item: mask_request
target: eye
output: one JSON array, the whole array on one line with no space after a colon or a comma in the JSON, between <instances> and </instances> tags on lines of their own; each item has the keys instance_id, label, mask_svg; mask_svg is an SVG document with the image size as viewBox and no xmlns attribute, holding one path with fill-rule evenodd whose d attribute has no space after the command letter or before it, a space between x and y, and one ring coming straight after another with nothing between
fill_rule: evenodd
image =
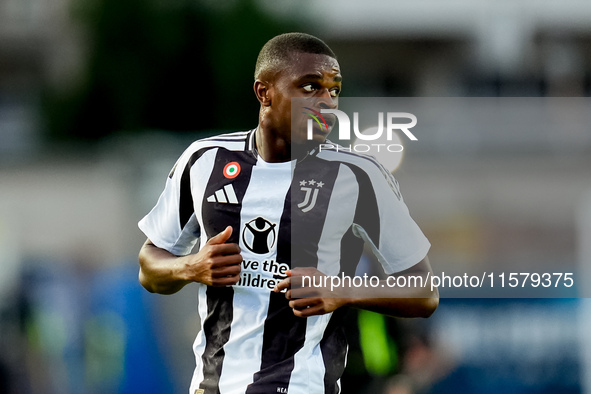
<instances>
[{"instance_id":1,"label":"eye","mask_svg":"<svg viewBox=\"0 0 591 394\"><path fill-rule=\"evenodd\" d=\"M307 84L302 86L303 90L305 90L307 92L313 92L314 90L314 86L311 84Z\"/></svg>"},{"instance_id":2,"label":"eye","mask_svg":"<svg viewBox=\"0 0 591 394\"><path fill-rule=\"evenodd\" d=\"M338 97L340 93L340 89L338 88L334 88L330 90L330 93L331 97Z\"/></svg>"}]
</instances>

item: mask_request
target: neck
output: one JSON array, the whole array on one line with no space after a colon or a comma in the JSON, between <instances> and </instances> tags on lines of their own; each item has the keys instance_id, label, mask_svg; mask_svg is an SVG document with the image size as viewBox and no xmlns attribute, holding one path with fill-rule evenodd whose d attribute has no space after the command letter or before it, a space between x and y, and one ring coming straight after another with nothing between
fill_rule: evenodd
<instances>
[{"instance_id":1,"label":"neck","mask_svg":"<svg viewBox=\"0 0 591 394\"><path fill-rule=\"evenodd\" d=\"M265 129L259 125L259 126L255 132L255 140L258 153L261 158L267 162L284 162L292 160L291 143L285 139L277 137L273 132Z\"/></svg>"},{"instance_id":2,"label":"neck","mask_svg":"<svg viewBox=\"0 0 591 394\"><path fill-rule=\"evenodd\" d=\"M267 162L286 162L295 159L303 159L313 147L307 144L303 145L298 144L292 145L289 139L280 137L278 133L263 127L259 124L255 133L256 148L260 157Z\"/></svg>"}]
</instances>

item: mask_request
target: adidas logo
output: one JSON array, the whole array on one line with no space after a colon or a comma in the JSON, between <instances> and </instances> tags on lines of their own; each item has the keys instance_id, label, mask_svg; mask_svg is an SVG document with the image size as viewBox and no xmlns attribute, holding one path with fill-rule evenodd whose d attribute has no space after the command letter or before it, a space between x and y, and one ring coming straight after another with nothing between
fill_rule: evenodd
<instances>
[{"instance_id":1,"label":"adidas logo","mask_svg":"<svg viewBox=\"0 0 591 394\"><path fill-rule=\"evenodd\" d=\"M232 184L229 184L218 190L212 195L207 198L207 202L213 202L224 203L237 204L239 203Z\"/></svg>"}]
</instances>

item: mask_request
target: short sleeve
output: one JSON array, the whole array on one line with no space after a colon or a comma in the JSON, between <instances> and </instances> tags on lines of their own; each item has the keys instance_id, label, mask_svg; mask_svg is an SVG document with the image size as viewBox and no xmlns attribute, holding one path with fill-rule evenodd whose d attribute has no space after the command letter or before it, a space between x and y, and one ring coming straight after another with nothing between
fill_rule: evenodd
<instances>
[{"instance_id":1,"label":"short sleeve","mask_svg":"<svg viewBox=\"0 0 591 394\"><path fill-rule=\"evenodd\" d=\"M403 199L399 189L398 183L390 173L378 163L372 161L369 165L365 165L364 172L366 179L358 180L362 186L360 192L364 197L359 200L365 206L357 208L362 212L355 215L360 219L352 225L353 234L364 240L380 263L387 274L399 272L409 268L421 261L427 254L431 246L428 240L412 217Z\"/></svg>"},{"instance_id":2,"label":"short sleeve","mask_svg":"<svg viewBox=\"0 0 591 394\"><path fill-rule=\"evenodd\" d=\"M191 194L190 175L191 161L193 150L189 148L176 162L166 181L165 187L155 206L144 218L139 221L138 226L143 233L157 246L167 250L175 255L185 255L190 253L200 236L200 228L194 212L193 201Z\"/></svg>"}]
</instances>

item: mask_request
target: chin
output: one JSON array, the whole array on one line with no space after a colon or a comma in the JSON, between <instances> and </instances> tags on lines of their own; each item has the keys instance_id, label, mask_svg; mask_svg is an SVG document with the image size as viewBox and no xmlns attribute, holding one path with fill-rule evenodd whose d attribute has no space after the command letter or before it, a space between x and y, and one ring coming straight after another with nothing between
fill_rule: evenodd
<instances>
[{"instance_id":1,"label":"chin","mask_svg":"<svg viewBox=\"0 0 591 394\"><path fill-rule=\"evenodd\" d=\"M313 135L313 139L309 142L315 142L313 143L319 144L323 143L327 140L329 133L314 133Z\"/></svg>"},{"instance_id":2,"label":"chin","mask_svg":"<svg viewBox=\"0 0 591 394\"><path fill-rule=\"evenodd\" d=\"M312 145L317 145L325 142L327 138L328 134L324 133L314 133L311 140L306 139L301 142L300 144L309 146Z\"/></svg>"},{"instance_id":3,"label":"chin","mask_svg":"<svg viewBox=\"0 0 591 394\"><path fill-rule=\"evenodd\" d=\"M305 140L292 143L291 147L292 153L297 154L302 152L309 151L316 147L320 144L324 142L325 140L324 138L320 139L315 136L313 140Z\"/></svg>"}]
</instances>

